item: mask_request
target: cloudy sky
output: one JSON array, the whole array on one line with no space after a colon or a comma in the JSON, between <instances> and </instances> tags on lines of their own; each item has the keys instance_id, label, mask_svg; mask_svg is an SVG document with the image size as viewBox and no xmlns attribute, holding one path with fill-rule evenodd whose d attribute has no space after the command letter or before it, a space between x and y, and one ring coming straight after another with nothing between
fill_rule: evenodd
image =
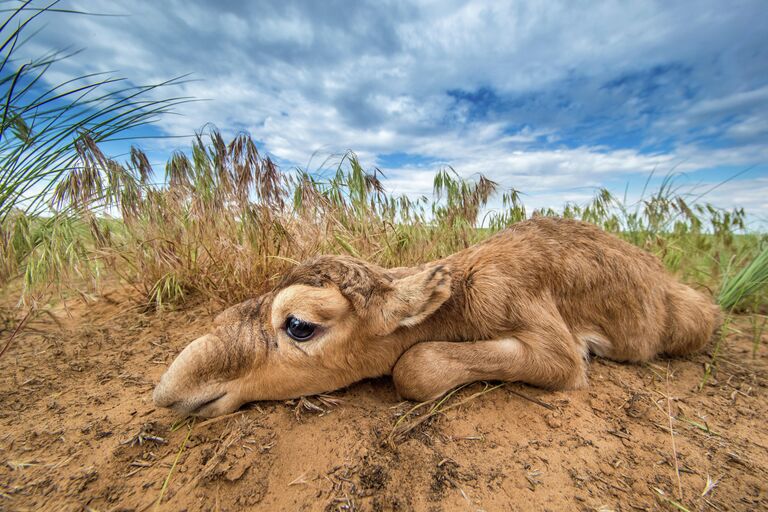
<instances>
[{"instance_id":1,"label":"cloudy sky","mask_svg":"<svg viewBox=\"0 0 768 512\"><path fill-rule=\"evenodd\" d=\"M383 169L390 192L429 193L434 170L448 164L467 177L479 171L507 187L522 189L530 206L561 206L565 200L584 201L601 185L636 198L649 174L678 173L677 183L686 190L702 192L729 179L706 197L722 207L745 206L757 221L768 219L768 31L766 1L561 2L431 1L416 2L360 1L95 1L66 3L92 12L121 14L113 17L55 15L26 50L32 52L69 46L86 50L57 68L51 78L112 70L142 85L190 73L193 80L165 93L206 100L184 105L149 129L147 135L189 135L210 121L228 135L247 130L286 169L295 166L314 168L330 155L353 149L367 166ZM189 140L183 139L142 140L157 163Z\"/></svg>"}]
</instances>

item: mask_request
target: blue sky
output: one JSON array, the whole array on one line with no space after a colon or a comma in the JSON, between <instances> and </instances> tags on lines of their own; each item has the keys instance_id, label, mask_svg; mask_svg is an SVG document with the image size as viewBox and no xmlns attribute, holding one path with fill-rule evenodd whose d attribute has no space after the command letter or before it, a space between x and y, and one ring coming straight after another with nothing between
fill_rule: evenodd
<instances>
[{"instance_id":1,"label":"blue sky","mask_svg":"<svg viewBox=\"0 0 768 512\"><path fill-rule=\"evenodd\" d=\"M152 135L189 135L210 121L228 135L247 130L284 167L318 165L329 155L353 149L367 166L383 169L389 191L413 194L430 193L433 171L448 164L465 176L480 172L506 186L524 191L527 205L560 207L565 201L586 201L600 185L636 198L649 174L679 173L678 185L701 192L745 170L706 197L722 207L744 206L758 222L768 220L768 30L766 1L582 2L427 1L415 3L376 1L319 2L95 1L67 3L92 12L121 14L114 17L55 16L25 51L36 52L67 46L86 49L51 72L52 80L86 73L113 70L141 85L189 73L195 79L164 93L205 99L176 108L179 115L165 117L147 131ZM186 138L142 140L160 169L170 151L188 146ZM110 146L118 155L124 148Z\"/></svg>"}]
</instances>

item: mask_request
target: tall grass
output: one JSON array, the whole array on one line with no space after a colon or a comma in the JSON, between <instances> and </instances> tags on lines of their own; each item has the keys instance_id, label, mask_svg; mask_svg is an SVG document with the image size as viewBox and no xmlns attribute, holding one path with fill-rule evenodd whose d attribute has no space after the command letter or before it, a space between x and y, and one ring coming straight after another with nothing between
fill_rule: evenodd
<instances>
[{"instance_id":1,"label":"tall grass","mask_svg":"<svg viewBox=\"0 0 768 512\"><path fill-rule=\"evenodd\" d=\"M744 210L722 210L685 195L668 176L656 191L644 191L642 200L632 203L599 189L588 204L564 204L561 210L527 210L519 190L499 190L498 184L482 176L475 180L463 180L451 167L436 172L432 197L413 198L386 193L378 169L367 173L353 153L344 154L333 168L312 172L306 170L282 171L244 135L226 143L215 129L198 135L189 153L175 152L165 167L165 179L158 185L150 184L159 174L140 150L133 148L127 162L117 162L100 152L99 143L156 119L185 98L152 101L149 93L167 84L138 87L104 74L86 75L53 85L46 79L50 69L73 54L56 50L35 59L22 59L23 48L41 17L83 15L88 13L60 8L55 0L39 8L29 0L5 11L7 17L0 25L0 249L0 284L23 282L23 301L43 300L47 295L96 289L103 275L135 288L145 303L160 308L198 295L230 304L260 292L290 265L318 253L346 253L389 266L416 264L450 254L532 215L561 215L594 223L661 257L668 268L689 282L712 289L727 310L748 307L759 310L765 303L766 237L744 233ZM500 196L501 209L489 210L490 200Z\"/></svg>"},{"instance_id":2,"label":"tall grass","mask_svg":"<svg viewBox=\"0 0 768 512\"><path fill-rule=\"evenodd\" d=\"M251 139L244 134L227 143L217 131L210 130L197 136L190 153L176 152L165 166L165 178L159 186L149 183L156 174L141 151L134 149L128 162L118 163L100 152L97 144L86 135L76 147L78 157L72 169L57 184L50 207L54 210L76 212L70 219L29 217L17 211L7 243L29 256L21 260L6 257L1 263L6 280L23 276L27 295L47 290L83 289L94 286L102 275L112 276L135 288L144 303L156 307L177 304L191 297L203 297L229 304L255 295L270 287L278 274L297 262L320 253L350 254L387 266L412 265L448 255L530 216L556 214L592 222L660 256L670 270L696 286L719 290L722 302L730 307L765 304L765 287L760 284L765 268L765 236L743 233L744 211L724 211L705 203L688 204L686 195L674 189L672 179L634 205L614 197L606 190L598 190L593 200L584 205L566 204L561 211L526 209L517 190L503 191L486 177L466 181L450 168L435 173L433 197L412 198L386 193L378 169L367 173L353 153L344 154L333 167L311 172L300 169L284 172L259 151ZM501 209L489 210L490 200L500 195Z\"/></svg>"},{"instance_id":3,"label":"tall grass","mask_svg":"<svg viewBox=\"0 0 768 512\"><path fill-rule=\"evenodd\" d=\"M2 100L2 116L0 125L0 220L4 220L22 199L26 198L25 211L35 211L62 174L70 170L77 156L74 150L84 132L95 142L107 141L128 130L154 121L185 98L149 99L148 92L172 84L177 80L146 86L131 86L126 80L101 73L78 76L61 83L50 83L47 77L56 66L76 53L56 49L36 58L23 58L24 46L37 35L34 24L42 17L70 15L87 15L82 11L57 8L58 1L54 1L41 8L35 8L32 1L28 0L7 11L7 16L0 26L0 96Z\"/></svg>"},{"instance_id":4,"label":"tall grass","mask_svg":"<svg viewBox=\"0 0 768 512\"><path fill-rule=\"evenodd\" d=\"M39 6L30 0L3 11L6 16L0 23L0 205L0 247L2 263L0 278L8 278L24 260L28 284L47 277L83 256L83 237L79 234L81 218L62 218L63 210L51 219L47 201L61 177L73 170L83 152L80 146L111 140L127 131L152 122L185 98L152 99L150 93L159 88L174 84L177 80L146 86L134 86L123 79L100 73L77 76L57 84L48 80L56 66L76 53L53 49L44 55L31 58L24 58L25 46L38 35L36 23L49 18L54 22L56 16L89 15L82 11L60 8L58 0Z\"/></svg>"},{"instance_id":5,"label":"tall grass","mask_svg":"<svg viewBox=\"0 0 768 512\"><path fill-rule=\"evenodd\" d=\"M765 245L758 255L739 270L732 275L729 272L724 275L718 296L718 302L725 310L731 310L740 304L745 303L748 299L765 291L768 284L768 245Z\"/></svg>"}]
</instances>

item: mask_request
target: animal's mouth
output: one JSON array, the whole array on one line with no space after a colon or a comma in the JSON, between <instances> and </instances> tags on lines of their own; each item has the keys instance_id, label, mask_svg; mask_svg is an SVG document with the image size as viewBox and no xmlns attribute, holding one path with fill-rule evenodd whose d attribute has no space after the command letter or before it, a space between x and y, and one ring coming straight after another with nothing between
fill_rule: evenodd
<instances>
[{"instance_id":1,"label":"animal's mouth","mask_svg":"<svg viewBox=\"0 0 768 512\"><path fill-rule=\"evenodd\" d=\"M213 405L217 401L225 396L227 392L222 392L217 395L207 399L204 399L198 402L186 407L187 411L186 410L187 414L192 415L199 415L207 407Z\"/></svg>"},{"instance_id":2,"label":"animal's mouth","mask_svg":"<svg viewBox=\"0 0 768 512\"><path fill-rule=\"evenodd\" d=\"M221 399L225 397L226 392L222 392L209 398L198 399L197 401L180 400L167 404L162 404L163 407L169 408L181 414L196 416L200 415L208 408Z\"/></svg>"}]
</instances>

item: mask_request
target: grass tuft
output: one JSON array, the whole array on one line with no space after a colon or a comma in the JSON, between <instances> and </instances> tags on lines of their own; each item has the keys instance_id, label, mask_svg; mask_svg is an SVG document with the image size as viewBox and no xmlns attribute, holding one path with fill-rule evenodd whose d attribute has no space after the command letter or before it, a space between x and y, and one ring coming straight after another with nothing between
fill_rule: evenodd
<instances>
[{"instance_id":1,"label":"grass tuft","mask_svg":"<svg viewBox=\"0 0 768 512\"><path fill-rule=\"evenodd\" d=\"M724 275L717 299L723 310L730 311L744 304L751 298L758 294L764 294L768 285L768 245L765 245L757 256L732 275L728 271Z\"/></svg>"}]
</instances>

